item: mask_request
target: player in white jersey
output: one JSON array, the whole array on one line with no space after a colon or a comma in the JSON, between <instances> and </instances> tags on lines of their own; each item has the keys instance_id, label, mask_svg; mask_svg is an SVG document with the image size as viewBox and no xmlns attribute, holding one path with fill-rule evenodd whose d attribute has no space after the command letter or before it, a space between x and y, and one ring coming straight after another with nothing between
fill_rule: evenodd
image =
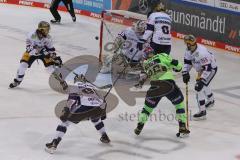
<instances>
[{"instance_id":1,"label":"player in white jersey","mask_svg":"<svg viewBox=\"0 0 240 160\"><path fill-rule=\"evenodd\" d=\"M94 125L96 129L101 135L100 141L103 143L110 143L110 139L106 133L104 125L103 120L106 119L106 104L102 98L97 94L96 87L86 81L85 77L81 75L77 77L74 81L75 81L75 87L71 89L69 89L69 94L66 107L63 108L62 114L60 117L61 123L57 126L56 130L56 134L52 141L51 142L46 144L46 146L45 150L50 153L53 154L56 149L59 143L62 139L67 130L67 127L72 123L78 124L81 120L88 119L90 119ZM98 116L95 115L97 114Z\"/></svg>"},{"instance_id":2,"label":"player in white jersey","mask_svg":"<svg viewBox=\"0 0 240 160\"><path fill-rule=\"evenodd\" d=\"M49 34L50 29L50 25L48 22L42 21L38 24L38 27L35 31L28 34L26 41L26 51L23 55L20 61L20 65L18 69L17 74L14 80L8 87L13 88L19 85L22 81L24 77L26 69L31 67L32 63L36 60L40 59L44 64L44 65L48 70L49 72L54 74L55 78L57 78L60 82L64 89L66 89L66 82L61 79L57 74L55 71L56 67L56 66L60 66L62 65L62 61L60 57L56 55L55 50L52 43L52 39L50 35Z\"/></svg>"},{"instance_id":3,"label":"player in white jersey","mask_svg":"<svg viewBox=\"0 0 240 160\"><path fill-rule=\"evenodd\" d=\"M134 67L138 64L139 64L142 59L143 51L138 50L137 47L138 41L141 39L146 27L146 25L145 21L140 20L135 23L134 23L132 27L129 27L121 31L115 39L114 42L115 46L115 50L113 54L109 55L106 57L106 61L104 66L107 66L104 68L102 68L101 73L106 73L109 71L111 71L111 63L116 59L118 59L118 63L120 64L125 63L129 63L130 67Z\"/></svg>"},{"instance_id":4,"label":"player in white jersey","mask_svg":"<svg viewBox=\"0 0 240 160\"><path fill-rule=\"evenodd\" d=\"M149 40L147 39L151 39L150 46L154 49L155 53L163 53L170 54L172 41L171 34L171 26L172 20L170 16L164 11L166 11L165 6L162 2L159 2L159 0L152 0L151 2L152 8L152 12L149 14L147 22L147 27L144 34L142 39L139 41L138 45L138 49L142 50L143 48L143 44Z\"/></svg>"},{"instance_id":5,"label":"player in white jersey","mask_svg":"<svg viewBox=\"0 0 240 160\"><path fill-rule=\"evenodd\" d=\"M214 55L210 52L208 51L206 47L196 42L196 38L192 35L187 35L184 37L184 41L187 46L187 49L184 58L184 66L182 74L183 74L183 82L187 84L188 83L190 79L190 75L189 73L192 67L195 69L198 74L197 78L196 79L195 89L197 93L196 95L199 108L199 112L193 115L194 119L197 120L205 119L206 117L206 108L210 107L214 105L214 99L213 94L210 88L210 83L214 77L217 71L217 66L216 61Z\"/></svg>"}]
</instances>

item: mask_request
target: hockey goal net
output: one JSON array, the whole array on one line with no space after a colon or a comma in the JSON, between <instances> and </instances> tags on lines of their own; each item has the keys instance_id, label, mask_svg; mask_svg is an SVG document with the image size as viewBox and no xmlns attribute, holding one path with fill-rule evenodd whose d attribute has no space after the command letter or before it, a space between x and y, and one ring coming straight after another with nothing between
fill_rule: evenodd
<instances>
[{"instance_id":1,"label":"hockey goal net","mask_svg":"<svg viewBox=\"0 0 240 160\"><path fill-rule=\"evenodd\" d=\"M132 26L134 23L135 22L139 20L146 20L147 18L145 15L139 14L132 12L121 10L108 10L102 12L102 18L100 34L100 49L99 60L103 65L105 60L105 59L109 54L113 54L113 52L115 49L114 43L113 43L118 34L122 32L121 31L128 27Z\"/></svg>"}]
</instances>

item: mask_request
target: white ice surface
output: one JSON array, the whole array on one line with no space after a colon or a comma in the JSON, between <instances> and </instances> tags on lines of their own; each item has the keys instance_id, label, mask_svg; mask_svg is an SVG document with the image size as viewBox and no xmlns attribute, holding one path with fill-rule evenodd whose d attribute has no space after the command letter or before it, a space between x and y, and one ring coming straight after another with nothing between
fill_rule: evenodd
<instances>
[{"instance_id":1,"label":"white ice surface","mask_svg":"<svg viewBox=\"0 0 240 160\"><path fill-rule=\"evenodd\" d=\"M50 155L44 151L44 146L54 135L56 126L58 125L59 121L54 114L55 105L61 100L66 98L66 95L58 93L50 89L48 82L49 75L44 69L43 65L35 62L30 70L28 70L22 84L17 89L8 89L8 85L13 79L19 64L19 61L25 49L25 42L26 34L36 28L38 22L42 20L48 21L52 18L49 11L45 9L34 8L12 5L0 4L0 50L1 54L0 63L0 86L1 90L0 95L0 160L113 160L141 160L145 159L164 160L237 160L236 156L240 154L240 81L239 69L240 67L240 57L221 50L211 48L209 49L215 53L219 67L218 73L212 83L212 87L215 92L216 104L214 108L208 111L207 120L199 122L190 121L191 134L189 138L185 139L178 139L174 136L178 129L176 121L161 121L153 122L149 121L146 125L141 135L137 137L133 135L133 130L136 126L137 121L136 117L128 118L128 120L122 118L125 113L132 114L137 113L142 107L143 99L138 99L136 107L130 107L120 99L118 107L108 115L105 125L112 141L110 145L104 145L99 142L99 135L95 130L91 122L83 122L77 125L70 126L55 155ZM64 61L68 60L76 56L89 54L98 57L98 41L95 40L95 36L99 34L99 21L88 17L77 16L77 23L72 23L69 14L61 12L63 25L52 25L51 33L54 39L55 46ZM183 59L184 47L182 40L174 39L172 56ZM174 113L174 107L164 98L159 105L155 112L156 114L160 108L162 113L169 114ZM193 90L194 78L191 80L189 101L191 113L197 112L197 108ZM184 93L184 85L179 77L177 82ZM101 77L97 80L102 81L104 77Z\"/></svg>"}]
</instances>

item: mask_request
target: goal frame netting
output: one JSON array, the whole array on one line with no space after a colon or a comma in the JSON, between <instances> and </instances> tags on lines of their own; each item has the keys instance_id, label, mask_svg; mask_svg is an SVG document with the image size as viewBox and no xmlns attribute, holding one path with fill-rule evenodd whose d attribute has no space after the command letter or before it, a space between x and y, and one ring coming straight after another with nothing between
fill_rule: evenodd
<instances>
[{"instance_id":1,"label":"goal frame netting","mask_svg":"<svg viewBox=\"0 0 240 160\"><path fill-rule=\"evenodd\" d=\"M147 16L145 15L132 12L123 10L106 10L101 12L101 24L100 28L99 43L100 52L99 55L99 61L101 64L104 60L103 58L105 53L104 48L104 44L105 46L104 40L106 40L104 36L105 34L109 34L110 37L112 42L116 36L116 35L114 36L111 31L111 28L107 26L110 25L119 25L123 28L129 27L133 25L133 23L139 20L147 20Z\"/></svg>"}]
</instances>

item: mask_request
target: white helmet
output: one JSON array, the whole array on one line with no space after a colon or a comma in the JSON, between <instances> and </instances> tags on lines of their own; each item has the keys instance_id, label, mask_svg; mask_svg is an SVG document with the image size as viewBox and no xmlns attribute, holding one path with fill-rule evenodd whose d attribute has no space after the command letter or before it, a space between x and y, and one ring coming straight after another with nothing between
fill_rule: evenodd
<instances>
[{"instance_id":1,"label":"white helmet","mask_svg":"<svg viewBox=\"0 0 240 160\"><path fill-rule=\"evenodd\" d=\"M146 22L142 20L139 20L135 22L133 26L133 28L136 33L141 33L142 35L145 31L146 27Z\"/></svg>"}]
</instances>

